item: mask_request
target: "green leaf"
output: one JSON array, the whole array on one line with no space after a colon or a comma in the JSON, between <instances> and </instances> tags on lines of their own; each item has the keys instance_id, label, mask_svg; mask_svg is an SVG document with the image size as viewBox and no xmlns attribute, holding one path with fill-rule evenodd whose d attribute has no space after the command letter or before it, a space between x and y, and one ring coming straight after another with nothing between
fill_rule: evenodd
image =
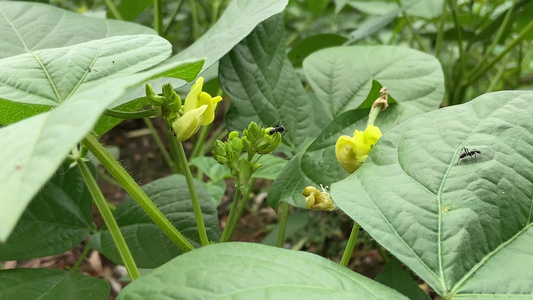
<instances>
[{"instance_id":1,"label":"green leaf","mask_svg":"<svg viewBox=\"0 0 533 300\"><path fill-rule=\"evenodd\" d=\"M3 2L0 11L0 26L2 30L2 39L0 39L0 59L7 58L18 55L32 53L36 51L69 46L113 36L137 34L147 34L158 35L154 30L141 25L125 22L87 17L82 15L57 8L53 6L35 3L21 2Z\"/></svg>"},{"instance_id":2,"label":"green leaf","mask_svg":"<svg viewBox=\"0 0 533 300\"><path fill-rule=\"evenodd\" d=\"M309 223L310 217L308 211L301 212L303 213L290 214L287 221L285 235L285 239L291 238L294 234L304 227ZM279 223L277 223L272 229L269 233L261 242L261 243L266 245L275 246L277 242L277 238L279 233Z\"/></svg>"},{"instance_id":3,"label":"green leaf","mask_svg":"<svg viewBox=\"0 0 533 300\"><path fill-rule=\"evenodd\" d=\"M281 201L286 202L294 206L302 208L306 207L305 197L302 194L303 189L308 186L314 186L318 188L320 185L327 186L346 177L347 173L340 165L337 161L335 154L335 144L338 137L345 134L353 136L354 128L364 128L365 124L363 121L368 115L369 109L349 111L335 118L333 122L328 125L312 143L301 151L289 161L279 176L272 185L269 191L268 202L271 207L277 208Z\"/></svg>"},{"instance_id":4,"label":"green leaf","mask_svg":"<svg viewBox=\"0 0 533 300\"><path fill-rule=\"evenodd\" d=\"M49 269L12 269L8 270L0 270L0 299L32 300L36 299L45 300L70 299L85 300L95 300L99 299L106 300L109 294L109 284L104 280L71 272Z\"/></svg>"},{"instance_id":5,"label":"green leaf","mask_svg":"<svg viewBox=\"0 0 533 300\"><path fill-rule=\"evenodd\" d=\"M56 172L54 176L40 191L32 201L25 211L5 244L0 244L0 261L20 260L59 254L71 249L82 241L89 233L93 225L92 220L92 197L86 188L85 183L77 168L69 168L70 161L66 161Z\"/></svg>"},{"instance_id":6,"label":"green leaf","mask_svg":"<svg viewBox=\"0 0 533 300\"><path fill-rule=\"evenodd\" d=\"M171 261L148 275L142 277L128 285L118 296L118 300L129 299L163 298L170 299L288 299L346 299L350 298L365 299L408 299L395 291L322 257L313 254L248 243L221 243L207 246L187 253ZM202 280L190 280L194 278Z\"/></svg>"},{"instance_id":7,"label":"green leaf","mask_svg":"<svg viewBox=\"0 0 533 300\"><path fill-rule=\"evenodd\" d=\"M219 164L213 157L194 157L190 163L195 166L206 175L213 181L217 181L229 177L231 177L231 173L228 167L224 165Z\"/></svg>"},{"instance_id":8,"label":"green leaf","mask_svg":"<svg viewBox=\"0 0 533 300\"><path fill-rule=\"evenodd\" d=\"M130 249L137 266L143 268L156 268L182 253L153 222L133 199L129 195L117 208L113 214ZM158 208L195 247L199 247L200 243L191 201L184 176L180 175L175 175L157 180L143 186L142 188ZM201 206L208 237L212 241L219 241L219 227L217 211L206 191L197 182L196 187ZM122 263L108 229L104 228L90 238L89 245L116 263Z\"/></svg>"},{"instance_id":9,"label":"green leaf","mask_svg":"<svg viewBox=\"0 0 533 300\"><path fill-rule=\"evenodd\" d=\"M197 60L185 61L176 61L163 67L135 74L131 73L149 68L166 58L170 52L170 44L162 38L150 35L119 36L101 39L105 35L100 32L98 40L84 43L86 50L74 41L86 41L78 37L79 32L71 32L69 28L78 28L78 18L83 25L86 18L76 14L70 14L54 8L50 10L45 6L19 2L2 5L4 20L11 20L8 27L16 29L22 40L16 40L30 49L39 49L41 41L44 49L18 54L19 46L0 47L2 55L20 54L0 59L0 64L8 69L0 68L0 90L7 92L3 97L11 99L12 95L20 95L13 101L37 103L42 102L48 105L58 105L53 110L28 118L0 129L0 213L0 241L5 241L29 202L52 175L68 153L93 127L104 110L147 80L169 70L180 69L182 65L188 74ZM76 61L88 59L81 54L94 53L94 47L103 46L90 72L85 64L72 68L73 61L68 61L57 53L72 54ZM118 29L113 29L110 23L98 23L99 20L89 19L100 25L89 26L89 28L104 29L114 33L129 33L126 23L118 23ZM37 40L32 37L44 34L41 30L55 39L53 43L44 38ZM79 80L80 72L85 72L83 84L76 87L72 81ZM113 60L114 56L123 57L123 61ZM64 31L70 33L64 36L56 33ZM73 55L74 49L80 50L79 55ZM44 69L40 67L44 62L49 62ZM106 50L112 56L102 56ZM26 18L28 11L33 18ZM58 48L46 48L53 44ZM20 90L13 90L9 87L16 87ZM49 80L54 77L58 82ZM51 14L42 15L43 11ZM59 59L60 63L50 58ZM45 99L42 95L51 97ZM131 49L126 45L133 45ZM34 28L40 29L37 33ZM62 95L67 95L64 100Z\"/></svg>"},{"instance_id":10,"label":"green leaf","mask_svg":"<svg viewBox=\"0 0 533 300\"><path fill-rule=\"evenodd\" d=\"M126 21L133 21L153 3L153 1L147 0L122 0L116 7L122 17ZM107 18L110 19L114 18L114 14L109 11L107 13Z\"/></svg>"},{"instance_id":11,"label":"green leaf","mask_svg":"<svg viewBox=\"0 0 533 300\"><path fill-rule=\"evenodd\" d=\"M289 162L282 158L271 155L263 155L259 161L262 165L256 172L252 174L252 178L261 178L273 180L277 178L285 166Z\"/></svg>"},{"instance_id":12,"label":"green leaf","mask_svg":"<svg viewBox=\"0 0 533 300\"><path fill-rule=\"evenodd\" d=\"M346 42L348 38L335 34L318 34L306 38L300 41L294 45L288 54L288 58L291 62L293 66L297 68L302 66L302 62L308 55L321 49L335 46L339 46Z\"/></svg>"},{"instance_id":13,"label":"green leaf","mask_svg":"<svg viewBox=\"0 0 533 300\"><path fill-rule=\"evenodd\" d=\"M49 110L53 106L43 105L31 105L23 103L19 103L0 99L0 122L6 125L8 125L19 121L32 116Z\"/></svg>"},{"instance_id":14,"label":"green leaf","mask_svg":"<svg viewBox=\"0 0 533 300\"><path fill-rule=\"evenodd\" d=\"M533 105L533 92L497 92L483 95L465 104L435 111L411 119L384 134L375 146L366 162L352 175L331 187L331 195L338 206L368 231L371 236L411 269L444 298L451 299L507 299L511 297L531 297L533 274L529 266L533 263L532 239L533 159ZM464 152L463 147L482 152L474 157L459 158Z\"/></svg>"},{"instance_id":15,"label":"green leaf","mask_svg":"<svg viewBox=\"0 0 533 300\"><path fill-rule=\"evenodd\" d=\"M284 34L283 15L277 15L258 25L256 29L221 60L219 67L221 88L231 97L232 103L226 117L228 131L241 131L247 127L251 121L259 122L264 126L272 126L279 122L288 130L282 141L290 146L294 150L305 141L312 121L309 115L313 113L310 101L305 92L296 73L286 57Z\"/></svg>"},{"instance_id":16,"label":"green leaf","mask_svg":"<svg viewBox=\"0 0 533 300\"><path fill-rule=\"evenodd\" d=\"M375 278L375 280L387 286L400 292L412 300L430 300L430 297L424 292L407 272L403 269L401 264L396 258L392 257L385 267Z\"/></svg>"},{"instance_id":17,"label":"green leaf","mask_svg":"<svg viewBox=\"0 0 533 300\"><path fill-rule=\"evenodd\" d=\"M167 61L166 63L173 63L193 58L206 57L205 63L201 71L205 70L220 59L251 32L259 23L272 16L283 11L289 0L267 0L255 2L244 0L233 0L228 6L215 24L199 39L189 47Z\"/></svg>"},{"instance_id":18,"label":"green leaf","mask_svg":"<svg viewBox=\"0 0 533 300\"><path fill-rule=\"evenodd\" d=\"M413 116L438 108L444 94L444 81L441 67L435 58L426 54L405 48L384 46L354 46L330 48L313 53L303 62L304 70L313 89L325 108L323 119L333 119L319 134L312 143L298 153L287 165L271 187L268 199L270 205L275 208L283 201L295 206L304 208L306 204L301 192L307 186L327 186L346 177L348 173L342 169L335 156L335 143L341 135L353 136L354 130L364 130L369 110L353 109L360 107L369 107L377 97L381 84L388 87L388 93L398 102L379 114L376 124L383 132Z\"/></svg>"},{"instance_id":19,"label":"green leaf","mask_svg":"<svg viewBox=\"0 0 533 300\"><path fill-rule=\"evenodd\" d=\"M124 77L141 71L166 59L171 54L171 45L165 40L153 35L135 35L133 36L116 36L82 43L70 46L32 51L0 60L0 94L4 100L29 104L56 106L70 99L76 94L99 86L113 78Z\"/></svg>"},{"instance_id":20,"label":"green leaf","mask_svg":"<svg viewBox=\"0 0 533 300\"><path fill-rule=\"evenodd\" d=\"M387 118L380 115L380 119L385 119L389 128L403 120L438 107L442 100L444 92L444 78L439 62L433 56L417 51L402 47L388 46L351 46L325 49L314 53L304 60L303 67L310 84L317 95L327 108L325 113L332 118L346 111L358 108L369 93L373 80L377 80L384 86L388 87L388 92L401 104L385 111Z\"/></svg>"}]
</instances>

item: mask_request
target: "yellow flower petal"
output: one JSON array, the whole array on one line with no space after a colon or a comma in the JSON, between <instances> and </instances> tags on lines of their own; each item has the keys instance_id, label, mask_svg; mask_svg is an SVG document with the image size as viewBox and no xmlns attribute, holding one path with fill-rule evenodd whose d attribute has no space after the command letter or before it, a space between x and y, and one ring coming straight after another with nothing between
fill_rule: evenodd
<instances>
[{"instance_id":1,"label":"yellow flower petal","mask_svg":"<svg viewBox=\"0 0 533 300\"><path fill-rule=\"evenodd\" d=\"M203 118L203 114L207 108L207 105L204 105L199 108L191 110L185 113L182 117L178 118L174 121L172 125L178 141L185 141L198 131L202 124Z\"/></svg>"},{"instance_id":2,"label":"yellow flower petal","mask_svg":"<svg viewBox=\"0 0 533 300\"><path fill-rule=\"evenodd\" d=\"M191 88L190 92L187 96L185 100L184 108L184 112L186 113L191 110L199 108L202 105L199 105L199 96L202 91L204 81L204 77L199 77L196 82Z\"/></svg>"},{"instance_id":3,"label":"yellow flower petal","mask_svg":"<svg viewBox=\"0 0 533 300\"><path fill-rule=\"evenodd\" d=\"M356 145L353 139L348 136L343 135L337 140L335 150L336 156L339 162L344 169L349 173L353 173L360 165L356 158Z\"/></svg>"}]
</instances>

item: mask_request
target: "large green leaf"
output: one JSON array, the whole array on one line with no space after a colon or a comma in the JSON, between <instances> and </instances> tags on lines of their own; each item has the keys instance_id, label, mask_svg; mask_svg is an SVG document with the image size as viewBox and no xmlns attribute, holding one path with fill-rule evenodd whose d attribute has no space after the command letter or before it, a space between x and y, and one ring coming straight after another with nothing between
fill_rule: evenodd
<instances>
[{"instance_id":1,"label":"large green leaf","mask_svg":"<svg viewBox=\"0 0 533 300\"><path fill-rule=\"evenodd\" d=\"M215 24L199 39L189 47L167 61L166 64L193 58L205 57L205 63L202 69L204 71L220 59L251 32L259 23L272 16L283 11L289 0L267 0L261 1L233 0L228 6Z\"/></svg>"},{"instance_id":2,"label":"large green leaf","mask_svg":"<svg viewBox=\"0 0 533 300\"><path fill-rule=\"evenodd\" d=\"M129 195L117 208L113 214L130 249L137 266L143 268L156 268L182 253L153 222L133 199ZM200 242L195 219L185 177L181 175L175 175L157 180L141 187L154 203L182 234L196 247L200 247ZM211 241L218 241L220 232L217 211L209 195L200 184L195 184L198 195L208 236ZM114 242L108 230L104 228L99 232L90 238L90 245L116 263L122 263Z\"/></svg>"},{"instance_id":3,"label":"large green leaf","mask_svg":"<svg viewBox=\"0 0 533 300\"><path fill-rule=\"evenodd\" d=\"M58 10L61 13L49 12L54 18L37 15L26 24L14 27L21 37L29 37L18 42L34 41L31 37L36 28L44 28L49 35L60 41L56 48L47 48L4 58L0 62L5 67L9 67L9 74L3 72L7 69L1 68L0 88L4 93L2 97L12 94L21 96L10 100L23 102L42 103L49 105L59 105L53 109L0 129L0 226L0 241L5 241L29 202L58 167L68 153L93 127L104 110L144 82L167 72L172 72L173 76L194 77L201 67L201 60L175 61L164 66L135 74L131 74L151 67L167 57L170 52L170 44L158 36L144 35L117 36L83 43L88 49L81 48L79 43L72 43L62 48L68 39L54 33L63 30L69 32L70 27L76 28L78 16L83 24L85 17L68 14ZM55 61L65 59L57 53L72 54L74 49L78 49L81 54L72 58L87 60L82 54L95 53L93 48L100 46L111 55L103 57L101 51L93 64L80 64L73 68L72 61L65 61L61 64ZM47 12L48 7L40 5L26 7L27 3L7 3L11 10L2 10L4 19L14 21L26 11ZM77 87L71 81L80 83L79 72L85 72L84 82ZM39 49L37 43L32 43L28 49ZM73 40L79 40L73 32L69 37ZM115 54L123 59L114 61ZM125 48L125 45L133 45L132 49ZM111 32L122 32L109 28ZM122 56L121 52L126 52L130 54ZM17 54L14 50L6 53ZM62 13L71 17L61 17ZM49 80L56 77L57 82ZM123 27L124 33L130 33ZM57 24L57 18L62 21ZM46 65L41 63L49 61ZM37 68L32 68L37 63Z\"/></svg>"},{"instance_id":4,"label":"large green leaf","mask_svg":"<svg viewBox=\"0 0 533 300\"><path fill-rule=\"evenodd\" d=\"M375 278L375 280L383 284L400 292L412 300L430 300L430 298L418 285L413 279L409 273L403 269L401 264L396 258L392 257L385 267Z\"/></svg>"},{"instance_id":5,"label":"large green leaf","mask_svg":"<svg viewBox=\"0 0 533 300\"><path fill-rule=\"evenodd\" d=\"M308 253L277 248L259 244L243 243L224 243L207 246L185 254L173 260L149 274L140 278L129 285L120 293L117 299L145 299L149 298L182 299L337 299L408 299L391 289L322 257Z\"/></svg>"},{"instance_id":6,"label":"large green leaf","mask_svg":"<svg viewBox=\"0 0 533 300\"><path fill-rule=\"evenodd\" d=\"M439 62L433 57L417 51L399 47L379 46L354 46L330 48L313 53L303 62L304 70L313 89L322 103L324 108L321 118L327 120L333 119L320 133L311 144L302 150L289 162L271 188L268 199L270 205L276 208L281 200L300 207L306 207L305 199L300 192L307 186L327 186L346 177L348 173L338 164L335 154L335 143L341 135L353 136L354 130L365 130L366 120L369 110L354 109L360 107L368 108L368 103L372 103L376 98L367 100L368 95L379 94L380 84L388 87L388 91L397 102L379 115L376 124L383 132L413 116L438 108L444 94L444 80Z\"/></svg>"},{"instance_id":7,"label":"large green leaf","mask_svg":"<svg viewBox=\"0 0 533 300\"><path fill-rule=\"evenodd\" d=\"M158 34L154 30L137 24L103 19L98 19L84 16L48 5L28 2L2 2L0 9L0 26L2 34L0 41L0 59L6 58L22 54L26 54L41 50L71 46L85 42L91 41L113 36L137 34Z\"/></svg>"},{"instance_id":8,"label":"large green leaf","mask_svg":"<svg viewBox=\"0 0 533 300\"><path fill-rule=\"evenodd\" d=\"M442 100L444 92L444 79L441 67L437 59L430 55L403 47L387 46L351 46L325 49L314 53L305 59L303 65L305 73L314 91L326 107L325 114L333 118L346 111L357 108L366 98L372 86L372 80L376 80L384 86L388 87L388 92L401 104L385 111L386 117L380 117L389 128L412 116L438 108Z\"/></svg>"},{"instance_id":9,"label":"large green leaf","mask_svg":"<svg viewBox=\"0 0 533 300\"><path fill-rule=\"evenodd\" d=\"M124 93L128 87L135 87L140 83L154 76L153 70L139 74L113 79L89 90L75 94L70 100L63 103L53 110L45 113L40 114L0 129L0 163L3 167L0 170L0 241L5 240L11 231L30 200L53 173L70 150L92 129L99 117L106 107Z\"/></svg>"},{"instance_id":10,"label":"large green leaf","mask_svg":"<svg viewBox=\"0 0 533 300\"><path fill-rule=\"evenodd\" d=\"M284 34L283 16L279 14L260 24L256 29L221 60L219 68L220 74L219 78L221 86L231 98L232 104L226 116L227 129L241 131L247 127L251 121L259 122L264 126L273 126L279 122L289 131L284 135L283 142L287 142L293 150L305 141L312 123L312 107L296 73L286 57Z\"/></svg>"},{"instance_id":11,"label":"large green leaf","mask_svg":"<svg viewBox=\"0 0 533 300\"><path fill-rule=\"evenodd\" d=\"M343 181L333 184L331 194L338 206L368 231L375 239L415 272L445 299L508 299L513 296L522 299L533 296L533 274L530 267L533 263L533 171L533 92L500 92L483 95L466 104L439 110L416 117L389 131L380 139L361 168ZM463 147L481 152L461 159L465 152Z\"/></svg>"},{"instance_id":12,"label":"large green leaf","mask_svg":"<svg viewBox=\"0 0 533 300\"><path fill-rule=\"evenodd\" d=\"M104 280L75 273L60 270L44 269L12 269L10 270L0 270L0 299L35 300L33 299L48 300L66 299L89 300L107 299L109 292L109 284Z\"/></svg>"},{"instance_id":13,"label":"large green leaf","mask_svg":"<svg viewBox=\"0 0 533 300\"><path fill-rule=\"evenodd\" d=\"M0 243L0 261L28 259L58 254L71 249L82 241L89 233L93 225L92 220L92 198L77 168L69 168L70 162L66 161L57 171L54 176L40 191L32 201L23 214L13 232L4 244Z\"/></svg>"},{"instance_id":14,"label":"large green leaf","mask_svg":"<svg viewBox=\"0 0 533 300\"><path fill-rule=\"evenodd\" d=\"M125 76L136 73L161 62L171 54L171 46L166 40L153 35L135 35L133 36L115 36L65 47L44 49L4 58L0 60L0 93L2 99L22 103L55 106L68 100L77 93L94 88L111 79Z\"/></svg>"}]
</instances>

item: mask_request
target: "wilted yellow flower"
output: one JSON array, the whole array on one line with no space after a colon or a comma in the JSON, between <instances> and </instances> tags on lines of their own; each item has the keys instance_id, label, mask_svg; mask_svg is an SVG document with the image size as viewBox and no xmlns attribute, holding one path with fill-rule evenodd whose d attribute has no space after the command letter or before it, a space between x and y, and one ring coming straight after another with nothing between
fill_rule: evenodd
<instances>
[{"instance_id":1,"label":"wilted yellow flower","mask_svg":"<svg viewBox=\"0 0 533 300\"><path fill-rule=\"evenodd\" d=\"M191 88L190 92L185 99L184 110L185 115L188 112L201 107L201 106L206 105L206 108L202 115L202 121L201 125L207 125L213 122L215 115L215 110L218 102L222 100L221 96L212 97L207 93L202 91L204 81L204 77L199 77L196 82Z\"/></svg>"},{"instance_id":2,"label":"wilted yellow flower","mask_svg":"<svg viewBox=\"0 0 533 300\"><path fill-rule=\"evenodd\" d=\"M307 201L306 209L310 209L325 210L330 211L334 209L335 205L329 193L327 193L327 189L322 187L322 192L313 186L307 186L302 192L303 195L306 196L306 203Z\"/></svg>"},{"instance_id":3,"label":"wilted yellow flower","mask_svg":"<svg viewBox=\"0 0 533 300\"><path fill-rule=\"evenodd\" d=\"M365 131L361 131L355 130L353 138L345 135L340 137L337 141L335 149L337 159L343 168L349 173L353 173L362 165L369 155L370 151L377 141L382 135L378 127L373 125L368 125Z\"/></svg>"}]
</instances>

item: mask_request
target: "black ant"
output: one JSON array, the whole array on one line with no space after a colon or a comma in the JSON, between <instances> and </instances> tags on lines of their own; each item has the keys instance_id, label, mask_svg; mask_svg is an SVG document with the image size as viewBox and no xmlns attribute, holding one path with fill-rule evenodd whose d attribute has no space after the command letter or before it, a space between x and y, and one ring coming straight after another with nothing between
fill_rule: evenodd
<instances>
[{"instance_id":1,"label":"black ant","mask_svg":"<svg viewBox=\"0 0 533 300\"><path fill-rule=\"evenodd\" d=\"M471 150L471 152L468 148L464 147L461 150L464 152L460 154L459 159L460 160L468 156L473 158L477 158L476 157L477 154L481 154L481 151L476 149Z\"/></svg>"},{"instance_id":2,"label":"black ant","mask_svg":"<svg viewBox=\"0 0 533 300\"><path fill-rule=\"evenodd\" d=\"M270 129L269 133L270 135L274 135L275 133L280 132L282 135L283 137L286 133L287 131L282 125L281 127L278 121L278 124L271 129Z\"/></svg>"}]
</instances>

